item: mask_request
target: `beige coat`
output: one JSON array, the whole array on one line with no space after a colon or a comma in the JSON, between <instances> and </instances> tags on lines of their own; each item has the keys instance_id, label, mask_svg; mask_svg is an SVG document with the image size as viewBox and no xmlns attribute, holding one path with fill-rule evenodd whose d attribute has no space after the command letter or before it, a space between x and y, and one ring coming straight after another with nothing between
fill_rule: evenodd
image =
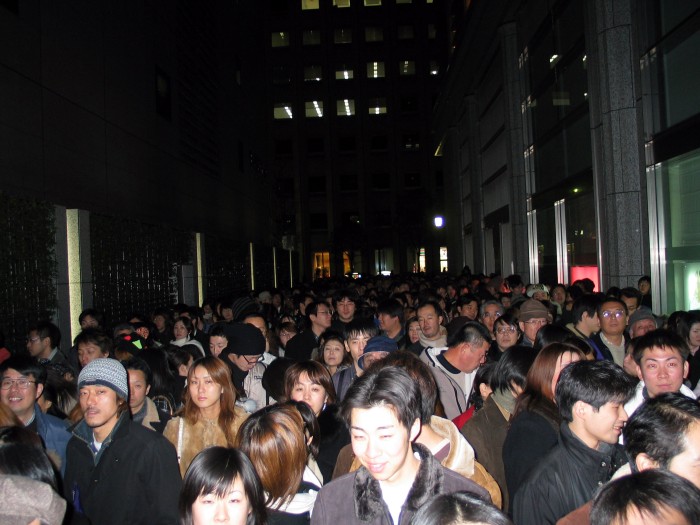
<instances>
[{"instance_id":1,"label":"beige coat","mask_svg":"<svg viewBox=\"0 0 700 525\"><path fill-rule=\"evenodd\" d=\"M183 430L182 443L178 444L181 417L176 417L169 421L163 433L164 437L173 444L178 453L181 474L184 478L185 472L196 455L206 448L213 446L228 446L224 433L216 420L198 420L193 426L183 420L184 429ZM248 415L244 410L236 406L235 408L236 418L232 426L232 434L236 434Z\"/></svg>"}]
</instances>

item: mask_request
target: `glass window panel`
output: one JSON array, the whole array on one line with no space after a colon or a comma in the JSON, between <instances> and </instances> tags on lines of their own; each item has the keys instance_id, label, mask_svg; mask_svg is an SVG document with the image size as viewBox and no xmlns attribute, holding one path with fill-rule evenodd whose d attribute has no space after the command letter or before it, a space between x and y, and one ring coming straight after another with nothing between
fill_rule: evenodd
<instances>
[{"instance_id":1,"label":"glass window panel","mask_svg":"<svg viewBox=\"0 0 700 525\"><path fill-rule=\"evenodd\" d=\"M313 82L316 81L321 81L323 77L322 74L322 66L318 65L313 65L309 66L304 66L304 80Z\"/></svg>"},{"instance_id":2,"label":"glass window panel","mask_svg":"<svg viewBox=\"0 0 700 525\"><path fill-rule=\"evenodd\" d=\"M539 277L538 282L556 283L558 276L556 236L556 230L555 211L553 206L536 210L537 250L539 273Z\"/></svg>"},{"instance_id":3,"label":"glass window panel","mask_svg":"<svg viewBox=\"0 0 700 525\"><path fill-rule=\"evenodd\" d=\"M382 4L382 0L364 0L364 5L369 7L374 6L381 6Z\"/></svg>"},{"instance_id":4,"label":"glass window panel","mask_svg":"<svg viewBox=\"0 0 700 525\"><path fill-rule=\"evenodd\" d=\"M291 75L288 66L278 65L280 66L273 66L273 84L278 85L282 85L291 83Z\"/></svg>"},{"instance_id":5,"label":"glass window panel","mask_svg":"<svg viewBox=\"0 0 700 525\"><path fill-rule=\"evenodd\" d=\"M365 27L365 42L378 42L383 41L383 27L371 26L373 27Z\"/></svg>"},{"instance_id":6,"label":"glass window panel","mask_svg":"<svg viewBox=\"0 0 700 525\"><path fill-rule=\"evenodd\" d=\"M348 28L337 28L334 32L334 43L339 44L347 44L352 43L352 29Z\"/></svg>"},{"instance_id":7,"label":"glass window panel","mask_svg":"<svg viewBox=\"0 0 700 525\"><path fill-rule=\"evenodd\" d=\"M409 4L413 3L413 0L396 0L396 4Z\"/></svg>"},{"instance_id":8,"label":"glass window panel","mask_svg":"<svg viewBox=\"0 0 700 525\"><path fill-rule=\"evenodd\" d=\"M354 78L354 74L353 69L348 68L344 66L335 70L335 80L350 80Z\"/></svg>"},{"instance_id":9,"label":"glass window panel","mask_svg":"<svg viewBox=\"0 0 700 525\"><path fill-rule=\"evenodd\" d=\"M271 32L271 44L273 48L282 47L289 47L290 43L290 36L289 32Z\"/></svg>"},{"instance_id":10,"label":"glass window panel","mask_svg":"<svg viewBox=\"0 0 700 525\"><path fill-rule=\"evenodd\" d=\"M397 36L399 40L414 39L414 29L412 25L400 25L397 30Z\"/></svg>"},{"instance_id":11,"label":"glass window panel","mask_svg":"<svg viewBox=\"0 0 700 525\"><path fill-rule=\"evenodd\" d=\"M333 0L333 4L335 7L342 8L347 8L351 7L351 0Z\"/></svg>"},{"instance_id":12,"label":"glass window panel","mask_svg":"<svg viewBox=\"0 0 700 525\"><path fill-rule=\"evenodd\" d=\"M399 66L399 74L402 76L408 76L415 75L415 61L403 60L405 61L400 61Z\"/></svg>"},{"instance_id":13,"label":"glass window panel","mask_svg":"<svg viewBox=\"0 0 700 525\"><path fill-rule=\"evenodd\" d=\"M292 107L291 102L279 102L274 104L273 114L274 118L280 120L293 118Z\"/></svg>"},{"instance_id":14,"label":"glass window panel","mask_svg":"<svg viewBox=\"0 0 700 525\"><path fill-rule=\"evenodd\" d=\"M367 62L367 78L385 78L385 66L384 62L376 61L374 62Z\"/></svg>"},{"instance_id":15,"label":"glass window panel","mask_svg":"<svg viewBox=\"0 0 700 525\"><path fill-rule=\"evenodd\" d=\"M595 220L594 194L590 192L571 199L567 198L565 202L567 253L568 263L571 267L578 266L597 266L597 240Z\"/></svg>"},{"instance_id":16,"label":"glass window panel","mask_svg":"<svg viewBox=\"0 0 700 525\"><path fill-rule=\"evenodd\" d=\"M304 10L318 10L319 8L319 0L301 0L301 9Z\"/></svg>"},{"instance_id":17,"label":"glass window panel","mask_svg":"<svg viewBox=\"0 0 700 525\"><path fill-rule=\"evenodd\" d=\"M323 101L312 100L314 101L305 101L305 116L308 118L319 118L323 117Z\"/></svg>"},{"instance_id":18,"label":"glass window panel","mask_svg":"<svg viewBox=\"0 0 700 525\"><path fill-rule=\"evenodd\" d=\"M321 45L321 34L320 30L305 30L302 34L302 45Z\"/></svg>"},{"instance_id":19,"label":"glass window panel","mask_svg":"<svg viewBox=\"0 0 700 525\"><path fill-rule=\"evenodd\" d=\"M386 103L386 98L372 98L374 99L369 99L368 104L368 114L373 115L386 114L387 110Z\"/></svg>"},{"instance_id":20,"label":"glass window panel","mask_svg":"<svg viewBox=\"0 0 700 525\"><path fill-rule=\"evenodd\" d=\"M336 110L338 116L353 116L355 113L355 104L354 99L341 99L336 101Z\"/></svg>"}]
</instances>

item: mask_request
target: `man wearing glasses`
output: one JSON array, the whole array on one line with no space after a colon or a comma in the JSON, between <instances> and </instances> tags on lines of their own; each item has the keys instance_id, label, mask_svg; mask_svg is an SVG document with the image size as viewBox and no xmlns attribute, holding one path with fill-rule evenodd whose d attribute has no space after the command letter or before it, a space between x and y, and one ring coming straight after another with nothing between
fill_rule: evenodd
<instances>
[{"instance_id":1,"label":"man wearing glasses","mask_svg":"<svg viewBox=\"0 0 700 525\"><path fill-rule=\"evenodd\" d=\"M223 327L228 344L219 356L229 366L233 383L238 393L239 400L243 401L246 411L251 413L270 404L271 399L262 385L262 377L266 367L262 361L264 356L266 341L260 330L251 324L241 323L234 323Z\"/></svg>"},{"instance_id":2,"label":"man wearing glasses","mask_svg":"<svg viewBox=\"0 0 700 525\"><path fill-rule=\"evenodd\" d=\"M625 348L630 339L626 329L628 320L627 309L626 303L621 300L612 298L607 298L598 307L597 312L600 323L600 332L592 337L594 344L603 351L607 348L612 356L614 362L620 366L623 366L625 354Z\"/></svg>"},{"instance_id":3,"label":"man wearing glasses","mask_svg":"<svg viewBox=\"0 0 700 525\"><path fill-rule=\"evenodd\" d=\"M319 347L319 339L322 333L331 327L332 317L332 313L327 303L316 299L315 301L306 306L306 328L299 334L290 339L287 345L285 353L285 357L298 361L304 361L312 358L313 351Z\"/></svg>"},{"instance_id":4,"label":"man wearing glasses","mask_svg":"<svg viewBox=\"0 0 700 525\"><path fill-rule=\"evenodd\" d=\"M46 369L33 358L28 356L12 356L0 365L0 401L5 405L19 418L26 428L35 432L41 437L49 454L57 462L62 474L65 468L66 447L71 435L67 429L68 425L63 421L53 416L42 413L37 402L43 391L47 376Z\"/></svg>"},{"instance_id":5,"label":"man wearing glasses","mask_svg":"<svg viewBox=\"0 0 700 525\"><path fill-rule=\"evenodd\" d=\"M520 307L520 312L518 317L520 329L523 333L523 339L521 344L525 346L533 347L538 331L544 326L551 322L552 317L546 306L540 301L534 299L530 299L523 302Z\"/></svg>"}]
</instances>

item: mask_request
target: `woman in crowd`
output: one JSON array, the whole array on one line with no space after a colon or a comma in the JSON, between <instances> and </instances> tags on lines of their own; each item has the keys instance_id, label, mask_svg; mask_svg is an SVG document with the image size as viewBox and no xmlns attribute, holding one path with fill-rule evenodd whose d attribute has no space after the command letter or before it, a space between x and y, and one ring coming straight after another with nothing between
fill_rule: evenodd
<instances>
[{"instance_id":1,"label":"woman in crowd","mask_svg":"<svg viewBox=\"0 0 700 525\"><path fill-rule=\"evenodd\" d=\"M503 461L507 488L511 504L517 488L521 486L529 473L556 444L558 440L560 421L560 415L554 400L557 382L562 369L571 363L584 359L584 355L577 347L562 343L554 343L542 349L535 359L527 375L525 390L518 398L512 417L510 426L503 445Z\"/></svg>"},{"instance_id":2,"label":"woman in crowd","mask_svg":"<svg viewBox=\"0 0 700 525\"><path fill-rule=\"evenodd\" d=\"M344 338L339 333L327 331L323 336L323 342L319 349L318 361L324 365L332 377L337 371L352 365L352 359L349 353L345 351Z\"/></svg>"},{"instance_id":3,"label":"woman in crowd","mask_svg":"<svg viewBox=\"0 0 700 525\"><path fill-rule=\"evenodd\" d=\"M268 510L268 522L272 525L293 525L310 523L310 517L321 483L307 466L308 454L307 438L304 432L304 423L299 411L292 405L273 405L255 413L243 423L237 437L237 447L249 457L259 476L266 495L266 506Z\"/></svg>"},{"instance_id":4,"label":"woman in crowd","mask_svg":"<svg viewBox=\"0 0 700 525\"><path fill-rule=\"evenodd\" d=\"M189 373L187 387L184 393L184 406L178 417L169 421L164 431L164 435L176 448L180 465L180 470L183 475L197 453L210 446L233 446L240 426L246 417L246 412L236 406L236 394L231 379L229 370L225 363L212 355L194 361Z\"/></svg>"},{"instance_id":5,"label":"woman in crowd","mask_svg":"<svg viewBox=\"0 0 700 525\"><path fill-rule=\"evenodd\" d=\"M336 400L335 391L329 371L321 364L315 361L298 362L288 368L285 374L285 393L288 399L305 402L312 410L318 420L320 435L316 460L323 477L322 482L330 482L340 449L350 442L349 434L345 425L339 414L339 407L335 404Z\"/></svg>"},{"instance_id":6,"label":"woman in crowd","mask_svg":"<svg viewBox=\"0 0 700 525\"><path fill-rule=\"evenodd\" d=\"M420 326L417 317L413 316L406 321L405 328L405 333L409 336L405 346L409 346L419 341L421 332Z\"/></svg>"},{"instance_id":7,"label":"woman in crowd","mask_svg":"<svg viewBox=\"0 0 700 525\"><path fill-rule=\"evenodd\" d=\"M278 356L284 356L284 352L287 344L289 340L293 338L298 332L295 322L292 320L285 321L281 320L278 326L277 331L279 341Z\"/></svg>"},{"instance_id":8,"label":"woman in crowd","mask_svg":"<svg viewBox=\"0 0 700 525\"><path fill-rule=\"evenodd\" d=\"M265 525L267 521L265 498L260 480L248 457L237 449L215 446L202 451L194 458L185 475L179 501L180 525L209 525L213 523L227 523L231 525Z\"/></svg>"},{"instance_id":9,"label":"woman in crowd","mask_svg":"<svg viewBox=\"0 0 700 525\"><path fill-rule=\"evenodd\" d=\"M487 357L491 361L498 361L503 353L509 348L515 345L519 342L521 334L518 325L517 319L511 314L507 313L494 321L493 332L495 338L491 344Z\"/></svg>"},{"instance_id":10,"label":"woman in crowd","mask_svg":"<svg viewBox=\"0 0 700 525\"><path fill-rule=\"evenodd\" d=\"M177 318L173 326L174 339L169 344L179 347L186 345L193 345L197 347L200 352L200 356L205 356L204 350L200 342L195 339L192 335L194 330L193 324L190 318L182 316Z\"/></svg>"}]
</instances>

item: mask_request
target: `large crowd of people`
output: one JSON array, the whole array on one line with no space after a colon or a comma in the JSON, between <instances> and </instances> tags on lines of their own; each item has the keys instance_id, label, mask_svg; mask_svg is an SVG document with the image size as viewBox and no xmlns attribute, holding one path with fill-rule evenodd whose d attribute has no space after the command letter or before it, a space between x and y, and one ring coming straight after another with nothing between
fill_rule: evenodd
<instances>
[{"instance_id":1,"label":"large crowd of people","mask_svg":"<svg viewBox=\"0 0 700 525\"><path fill-rule=\"evenodd\" d=\"M598 291L588 278L571 284L525 283L520 276L472 275L466 270L459 277L414 275L353 280L325 279L288 289L257 290L196 305L174 304L108 321L97 309L86 309L79 317L81 332L67 345L50 319L36 323L26 334L26 348L0 348L0 524L160 524L470 524L507 525L700 523L700 339L700 311L680 311L661 316L652 314L649 279L642 276L637 286Z\"/></svg>"}]
</instances>

